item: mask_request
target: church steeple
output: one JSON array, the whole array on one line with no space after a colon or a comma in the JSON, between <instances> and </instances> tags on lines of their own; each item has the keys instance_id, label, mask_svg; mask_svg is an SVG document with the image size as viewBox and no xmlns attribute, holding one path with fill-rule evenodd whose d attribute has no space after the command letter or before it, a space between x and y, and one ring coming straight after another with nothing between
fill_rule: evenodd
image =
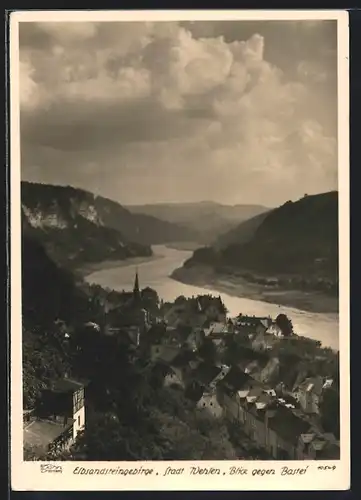
<instances>
[{"instance_id":1,"label":"church steeple","mask_svg":"<svg viewBox=\"0 0 361 500\"><path fill-rule=\"evenodd\" d=\"M135 300L139 300L140 296L139 281L138 273L138 269L136 269L135 279L134 284L133 292L134 298Z\"/></svg>"}]
</instances>

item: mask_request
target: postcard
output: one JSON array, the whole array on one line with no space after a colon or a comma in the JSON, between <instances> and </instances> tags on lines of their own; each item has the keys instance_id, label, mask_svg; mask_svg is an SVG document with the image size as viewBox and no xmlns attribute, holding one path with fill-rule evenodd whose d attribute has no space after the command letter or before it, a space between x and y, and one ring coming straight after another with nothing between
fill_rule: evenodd
<instances>
[{"instance_id":1,"label":"postcard","mask_svg":"<svg viewBox=\"0 0 361 500\"><path fill-rule=\"evenodd\" d=\"M11 353L11 474L13 490L168 490L347 490L350 486L349 360L349 100L348 13L341 11L173 11L57 11L16 11L10 15Z\"/></svg>"}]
</instances>

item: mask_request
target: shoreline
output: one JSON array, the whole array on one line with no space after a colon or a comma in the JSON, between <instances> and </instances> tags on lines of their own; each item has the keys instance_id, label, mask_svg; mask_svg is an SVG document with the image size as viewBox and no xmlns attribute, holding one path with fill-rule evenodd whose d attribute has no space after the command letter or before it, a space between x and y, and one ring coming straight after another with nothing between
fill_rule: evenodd
<instances>
[{"instance_id":1,"label":"shoreline","mask_svg":"<svg viewBox=\"0 0 361 500\"><path fill-rule=\"evenodd\" d=\"M174 270L170 277L176 281L190 285L199 286L208 289L212 289L235 297L244 298L270 303L314 313L327 314L339 314L339 302L337 298L328 296L319 292L307 292L299 290L282 289L272 290L267 290L264 286L248 282L243 278L224 275L218 275L210 268L203 266L186 269L183 267Z\"/></svg>"},{"instance_id":2,"label":"shoreline","mask_svg":"<svg viewBox=\"0 0 361 500\"><path fill-rule=\"evenodd\" d=\"M177 242L167 243L165 245L166 247L171 249L183 251L189 251L193 252L197 249L201 248L202 244L195 242L185 242L179 241L181 242Z\"/></svg>"},{"instance_id":3,"label":"shoreline","mask_svg":"<svg viewBox=\"0 0 361 500\"><path fill-rule=\"evenodd\" d=\"M84 278L86 278L96 272L115 268L133 266L131 265L143 264L157 260L163 258L163 256L158 254L154 254L151 256L147 256L133 257L128 259L120 260L108 260L100 262L92 263L87 264L77 269L76 273L80 275Z\"/></svg>"}]
</instances>

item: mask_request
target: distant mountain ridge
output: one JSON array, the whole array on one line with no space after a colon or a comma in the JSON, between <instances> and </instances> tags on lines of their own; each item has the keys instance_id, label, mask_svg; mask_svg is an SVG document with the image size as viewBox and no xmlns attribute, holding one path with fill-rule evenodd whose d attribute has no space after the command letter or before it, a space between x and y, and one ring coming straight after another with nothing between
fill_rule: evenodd
<instances>
[{"instance_id":1,"label":"distant mountain ridge","mask_svg":"<svg viewBox=\"0 0 361 500\"><path fill-rule=\"evenodd\" d=\"M133 213L144 213L172 223L175 223L187 228L198 235L198 241L204 244L212 244L222 234L233 228L242 222L262 213L269 211L269 208L259 205L224 205L216 202L208 201L202 201L200 202L178 203L165 203L141 205L128 205L127 208Z\"/></svg>"},{"instance_id":2,"label":"distant mountain ridge","mask_svg":"<svg viewBox=\"0 0 361 500\"><path fill-rule=\"evenodd\" d=\"M138 214L133 214L119 203L113 200L97 195L85 190L68 186L61 186L33 183L22 181L22 191L23 203L32 203L34 206L33 196L43 196L46 201L47 205L51 204L51 196L59 196L63 193L75 199L79 197L79 213L93 222L116 230L121 232L127 240L145 245L160 244L170 241L174 241L178 239L189 240L196 236L187 229L175 224L170 223L142 213Z\"/></svg>"},{"instance_id":3,"label":"distant mountain ridge","mask_svg":"<svg viewBox=\"0 0 361 500\"><path fill-rule=\"evenodd\" d=\"M185 263L184 267L189 268L204 264L212 267L219 272L246 272L253 275L278 277L283 276L296 277L299 282L305 281L314 283L323 282L335 291L338 283L338 193L334 191L326 193L304 197L296 202L289 201L280 207L246 221L218 240L214 246L203 248L196 250L191 258Z\"/></svg>"}]
</instances>

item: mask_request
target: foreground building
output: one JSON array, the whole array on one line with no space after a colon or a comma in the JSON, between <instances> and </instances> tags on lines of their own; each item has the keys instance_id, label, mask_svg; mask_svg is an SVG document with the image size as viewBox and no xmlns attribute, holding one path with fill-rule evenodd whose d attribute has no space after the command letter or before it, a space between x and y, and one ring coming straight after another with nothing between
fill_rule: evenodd
<instances>
[{"instance_id":1,"label":"foreground building","mask_svg":"<svg viewBox=\"0 0 361 500\"><path fill-rule=\"evenodd\" d=\"M76 439L80 431L84 429L86 424L85 403L85 383L74 380L67 377L58 381L49 389L43 391L41 400L39 406L32 410L28 410L24 411L24 427L23 432L24 448L32 451L34 455L40 457L45 455L50 452L57 452L68 448Z\"/></svg>"}]
</instances>

